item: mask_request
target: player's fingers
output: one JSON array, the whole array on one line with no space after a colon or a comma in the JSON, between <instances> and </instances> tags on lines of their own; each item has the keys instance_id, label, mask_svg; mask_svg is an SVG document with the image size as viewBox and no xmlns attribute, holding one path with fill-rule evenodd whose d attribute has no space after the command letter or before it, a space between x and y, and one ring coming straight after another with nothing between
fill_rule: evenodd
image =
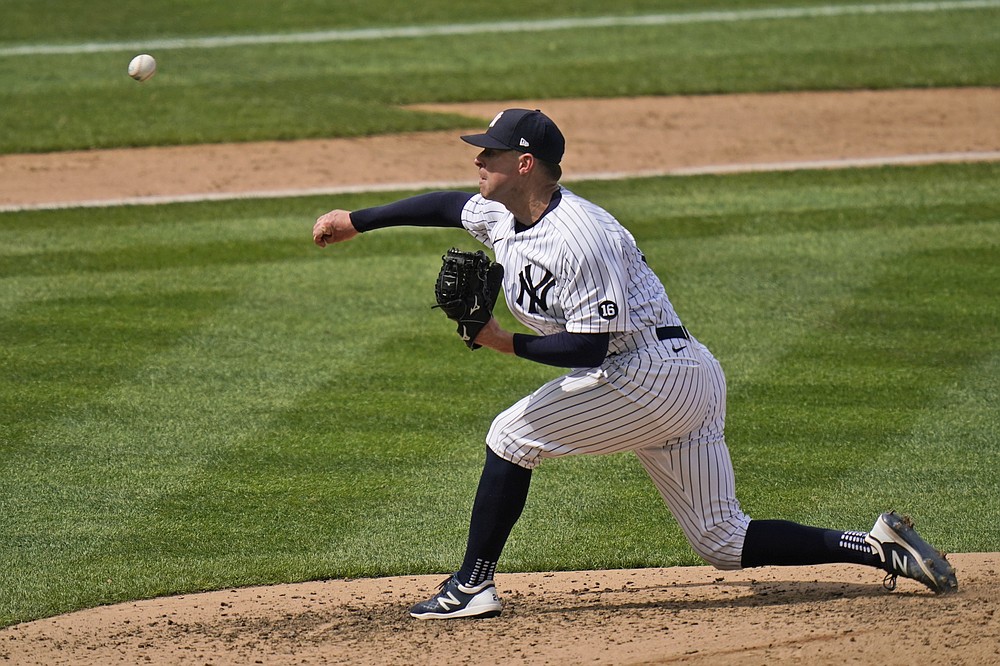
<instances>
[{"instance_id":1,"label":"player's fingers","mask_svg":"<svg viewBox=\"0 0 1000 666\"><path fill-rule=\"evenodd\" d=\"M312 234L314 242L321 247L325 247L332 238L332 229L321 219L314 225Z\"/></svg>"}]
</instances>

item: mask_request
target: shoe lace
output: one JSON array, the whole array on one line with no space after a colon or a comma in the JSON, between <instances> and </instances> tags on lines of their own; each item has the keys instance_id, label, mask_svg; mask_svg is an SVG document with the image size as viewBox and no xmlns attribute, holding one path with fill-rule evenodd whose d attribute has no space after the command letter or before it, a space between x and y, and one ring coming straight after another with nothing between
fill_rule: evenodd
<instances>
[{"instance_id":1,"label":"shoe lace","mask_svg":"<svg viewBox=\"0 0 1000 666\"><path fill-rule=\"evenodd\" d=\"M438 587L438 592L443 592L445 589L452 581L456 576L453 574L441 582Z\"/></svg>"},{"instance_id":2,"label":"shoe lace","mask_svg":"<svg viewBox=\"0 0 1000 666\"><path fill-rule=\"evenodd\" d=\"M886 590L891 591L895 590L897 585L897 574L891 572L886 574L883 581L883 586Z\"/></svg>"}]
</instances>

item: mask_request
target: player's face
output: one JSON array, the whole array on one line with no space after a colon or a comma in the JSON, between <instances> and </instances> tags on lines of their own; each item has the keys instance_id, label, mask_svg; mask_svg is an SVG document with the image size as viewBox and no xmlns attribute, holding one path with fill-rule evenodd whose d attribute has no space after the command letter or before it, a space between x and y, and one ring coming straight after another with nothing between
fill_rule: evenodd
<instances>
[{"instance_id":1,"label":"player's face","mask_svg":"<svg viewBox=\"0 0 1000 666\"><path fill-rule=\"evenodd\" d=\"M506 197L510 195L519 166L519 152L512 150L499 150L487 148L479 153L474 161L479 170L479 183L481 195L488 199L505 203Z\"/></svg>"}]
</instances>

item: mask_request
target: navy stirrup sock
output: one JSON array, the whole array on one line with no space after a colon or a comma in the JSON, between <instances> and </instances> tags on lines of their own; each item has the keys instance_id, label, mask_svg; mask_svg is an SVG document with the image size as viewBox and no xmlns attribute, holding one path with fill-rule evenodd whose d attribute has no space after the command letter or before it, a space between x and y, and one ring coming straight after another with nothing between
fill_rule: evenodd
<instances>
[{"instance_id":1,"label":"navy stirrup sock","mask_svg":"<svg viewBox=\"0 0 1000 666\"><path fill-rule=\"evenodd\" d=\"M531 477L531 470L502 459L487 447L486 459L473 506L466 552L462 567L457 574L460 584L472 587L492 578L502 550L513 527L520 516L526 503Z\"/></svg>"},{"instance_id":2,"label":"navy stirrup sock","mask_svg":"<svg viewBox=\"0 0 1000 666\"><path fill-rule=\"evenodd\" d=\"M742 554L742 566L746 568L771 565L780 566L796 566L829 563L853 563L879 567L879 559L864 539L866 534L862 532L845 532L802 525L788 521L772 520L752 520L748 526Z\"/></svg>"}]
</instances>

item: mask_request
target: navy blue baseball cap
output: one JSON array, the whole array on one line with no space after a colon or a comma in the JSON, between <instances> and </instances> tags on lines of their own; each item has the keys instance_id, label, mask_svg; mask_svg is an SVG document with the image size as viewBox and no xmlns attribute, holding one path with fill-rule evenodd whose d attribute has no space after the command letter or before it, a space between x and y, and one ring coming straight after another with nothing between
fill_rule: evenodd
<instances>
[{"instance_id":1,"label":"navy blue baseball cap","mask_svg":"<svg viewBox=\"0 0 1000 666\"><path fill-rule=\"evenodd\" d=\"M529 153L546 162L557 164L561 161L565 148L564 136L554 122L539 110L517 109L509 109L499 113L490 124L485 133L461 136L462 140L477 147L501 150L514 150L524 153Z\"/></svg>"}]
</instances>

